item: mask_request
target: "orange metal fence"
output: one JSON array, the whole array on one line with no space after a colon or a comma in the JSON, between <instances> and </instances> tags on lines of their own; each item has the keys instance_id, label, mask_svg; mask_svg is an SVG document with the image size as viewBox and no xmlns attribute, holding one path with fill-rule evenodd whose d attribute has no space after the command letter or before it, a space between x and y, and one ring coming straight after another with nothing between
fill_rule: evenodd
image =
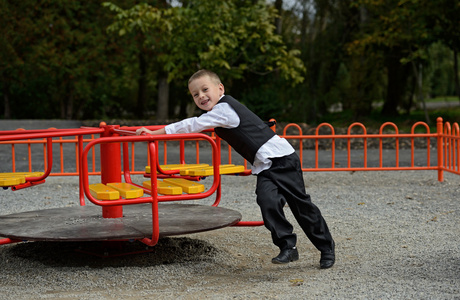
<instances>
[{"instance_id":1,"label":"orange metal fence","mask_svg":"<svg viewBox=\"0 0 460 300\"><path fill-rule=\"evenodd\" d=\"M0 150L5 161L8 161L11 165L10 169L3 168L2 172L17 172L21 171L32 172L36 167L47 166L46 145L46 138L41 139L33 139L9 141L4 141L0 142ZM55 167L49 176L77 176L79 173L79 163L78 151L79 140L78 136L68 138L60 137L52 139L52 145L58 145L57 156L55 152L53 157L59 157L59 166L57 171ZM101 173L96 170L95 156L95 149L93 149L92 170L91 175L96 175ZM93 135L88 136L90 137L82 139L83 143L87 143L94 140L95 136ZM26 161L26 166L17 167L19 161ZM5 149L5 145L11 148L10 151L10 155L8 158L8 150ZM72 157L70 166L65 163L70 161L69 157ZM38 151L43 157L43 158L37 155ZM53 147L54 152L57 150Z\"/></svg>"},{"instance_id":2,"label":"orange metal fence","mask_svg":"<svg viewBox=\"0 0 460 300\"><path fill-rule=\"evenodd\" d=\"M437 118L437 132L430 132L429 126L422 121L413 125L410 133L400 133L398 127L392 122L383 123L378 133L369 134L362 123L354 123L349 126L346 133L337 134L332 126L326 123L320 124L313 133L304 134L298 124L287 124L278 134L291 142L300 156L303 172L330 171L386 171L409 170L438 170L438 181L443 181L443 172L445 171L460 175L460 132L458 123L443 122L442 118ZM0 142L1 164L1 172L35 171L46 166L46 139L4 141ZM74 176L79 174L79 143L87 144L95 139L95 135L86 132L86 136L70 136L53 138L53 155L56 159L50 176ZM209 149L203 148L200 141L189 142L178 141L174 142L162 142L161 148L162 164L175 163L171 159L179 159L179 163L198 163L209 158ZM134 142L129 146L131 174L143 174L148 161L148 153L144 152L145 147L136 148ZM239 155L217 138L222 164L233 163L248 165ZM101 153L93 147L90 160L89 175L100 175L98 161ZM211 137L216 139L214 133L210 132Z\"/></svg>"}]
</instances>

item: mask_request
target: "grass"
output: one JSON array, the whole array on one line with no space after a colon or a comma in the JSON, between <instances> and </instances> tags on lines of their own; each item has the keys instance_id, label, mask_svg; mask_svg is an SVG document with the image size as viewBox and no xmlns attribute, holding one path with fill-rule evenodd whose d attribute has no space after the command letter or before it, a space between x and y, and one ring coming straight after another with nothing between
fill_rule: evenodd
<instances>
[{"instance_id":1,"label":"grass","mask_svg":"<svg viewBox=\"0 0 460 300\"><path fill-rule=\"evenodd\" d=\"M439 96L439 97L428 99L427 102L459 102L459 101L458 97L452 96Z\"/></svg>"}]
</instances>

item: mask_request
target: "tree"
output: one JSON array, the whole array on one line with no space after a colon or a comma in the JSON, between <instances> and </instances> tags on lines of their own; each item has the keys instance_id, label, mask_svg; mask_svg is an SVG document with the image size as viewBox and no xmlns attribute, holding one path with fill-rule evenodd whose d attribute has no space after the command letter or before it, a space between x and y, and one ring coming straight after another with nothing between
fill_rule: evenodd
<instances>
[{"instance_id":1,"label":"tree","mask_svg":"<svg viewBox=\"0 0 460 300\"><path fill-rule=\"evenodd\" d=\"M101 28L93 26L92 23L79 21L94 18L99 19L99 2L85 3L74 1L53 1L41 5L35 17L37 29L41 31L36 35L42 35L37 44L37 65L44 72L51 75L54 80L54 85L50 86L50 95L59 109L59 117L65 119L73 119L80 113L79 108L83 108L91 95L94 87L92 83L97 81L96 78L105 76L102 70L106 69L106 63L98 58L104 55L106 42L107 40L103 33Z\"/></svg>"},{"instance_id":2,"label":"tree","mask_svg":"<svg viewBox=\"0 0 460 300\"><path fill-rule=\"evenodd\" d=\"M12 114L11 109L11 90L13 85L18 84L27 76L28 72L24 72L26 67L24 62L28 51L33 43L32 24L30 17L30 10L26 9L28 2L19 2L12 4L2 1L0 3L0 70L3 98L4 118L11 118ZM20 11L24 12L21 19L19 15Z\"/></svg>"},{"instance_id":3,"label":"tree","mask_svg":"<svg viewBox=\"0 0 460 300\"><path fill-rule=\"evenodd\" d=\"M200 68L208 68L216 71L224 78L242 78L243 74L250 73L264 75L278 70L281 76L295 84L303 81L304 66L297 56L299 52L295 50L288 50L281 37L275 33L275 28L272 22L276 15L276 11L270 6L261 1L235 1L218 2L210 0L186 1L182 7L172 7L159 9L146 4L139 4L126 11L110 3L104 4L116 12L115 21L108 29L116 32L121 36L128 32L141 32L145 38L143 42L144 49L154 49L157 62L164 73L168 75L168 81L186 78Z\"/></svg>"},{"instance_id":4,"label":"tree","mask_svg":"<svg viewBox=\"0 0 460 300\"><path fill-rule=\"evenodd\" d=\"M115 21L107 28L108 32L115 32L121 37L127 36L128 39L134 42L137 47L137 54L139 63L138 92L136 114L138 118L142 118L146 109L146 104L148 73L148 69L151 68L154 61L158 61L158 56L160 56L166 44L171 39L170 30L173 21L169 18L173 12L173 9L167 8L160 9L152 6L146 3L138 4L129 9L123 9L112 3L106 2L102 5L107 7L112 11L116 13ZM162 112L156 117L162 121L166 120L167 114L167 108L165 114L164 105L160 106L164 109L156 109ZM159 88L159 94L163 95L159 99L159 105L165 103L161 100L168 94L163 94L164 90ZM160 82L165 81L161 77ZM159 68L161 74L162 68Z\"/></svg>"},{"instance_id":5,"label":"tree","mask_svg":"<svg viewBox=\"0 0 460 300\"><path fill-rule=\"evenodd\" d=\"M301 50L301 57L307 68L306 80L304 84L297 87L291 101L292 110L298 113L296 120L312 122L317 122L322 115L327 113L330 106L341 103L344 109L352 109L359 114L366 114L368 99L373 89L373 85L366 86L364 81L369 82L368 78L372 73L371 63L363 64L361 58L356 59L348 55L344 46L350 42L359 29L359 10L350 6L350 0L337 1L331 0L298 0L285 14L283 21L283 36L289 40L292 46Z\"/></svg>"},{"instance_id":6,"label":"tree","mask_svg":"<svg viewBox=\"0 0 460 300\"><path fill-rule=\"evenodd\" d=\"M458 55L460 52L460 24L459 20L460 12L460 2L456 0L441 0L436 2L432 12L431 17L434 21L432 21L436 24L434 28L436 37L453 51L453 61L454 81L456 94L460 101L460 85L458 61Z\"/></svg>"},{"instance_id":7,"label":"tree","mask_svg":"<svg viewBox=\"0 0 460 300\"><path fill-rule=\"evenodd\" d=\"M426 48L435 40L431 31L434 24L430 24L430 14L437 3L427 0L393 0L389 1L379 0L374 1L366 0L353 1L353 6L365 10L370 17L366 23L364 31L349 45L348 49L355 55L359 55L379 53L383 53L383 60L387 73L387 91L381 114L392 116L398 114L398 106L402 104L409 76L418 76L417 62L426 60Z\"/></svg>"},{"instance_id":8,"label":"tree","mask_svg":"<svg viewBox=\"0 0 460 300\"><path fill-rule=\"evenodd\" d=\"M39 6L35 1L26 0L22 1L1 1L0 13L1 17L0 58L0 72L5 110L5 117L26 118L56 118L69 119L83 116L87 107L91 118L96 111L104 110L98 106L102 97L111 98L112 84L117 85L117 76L112 77L110 70L114 69L117 45L107 38L103 31L105 19L98 1L68 1L54 0L42 1ZM14 102L9 114L7 108L9 102Z\"/></svg>"}]
</instances>

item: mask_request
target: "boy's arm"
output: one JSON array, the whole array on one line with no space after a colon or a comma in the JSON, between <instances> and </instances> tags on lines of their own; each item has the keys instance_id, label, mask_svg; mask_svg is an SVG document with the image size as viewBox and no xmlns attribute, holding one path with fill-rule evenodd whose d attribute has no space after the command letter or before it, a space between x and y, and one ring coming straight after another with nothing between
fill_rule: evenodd
<instances>
[{"instance_id":1,"label":"boy's arm","mask_svg":"<svg viewBox=\"0 0 460 300\"><path fill-rule=\"evenodd\" d=\"M159 135L166 134L164 127L157 130L152 131L144 127L141 128L136 130L136 135L140 135L145 132L145 133L153 135Z\"/></svg>"},{"instance_id":2,"label":"boy's arm","mask_svg":"<svg viewBox=\"0 0 460 300\"><path fill-rule=\"evenodd\" d=\"M201 132L205 130L214 128L218 127L229 128L234 128L238 126L240 122L239 116L229 104L225 103L219 103L214 106L212 110L202 114L198 117L193 117L185 119L184 120L167 125L165 128L167 134L176 133L194 133Z\"/></svg>"},{"instance_id":3,"label":"boy's arm","mask_svg":"<svg viewBox=\"0 0 460 300\"><path fill-rule=\"evenodd\" d=\"M136 130L136 134L139 135L144 132L148 134L156 135L178 133L191 133L198 132L217 127L230 128L234 128L238 126L240 122L239 116L230 105L225 103L215 105L213 109L203 114L199 117L191 117L178 122L172 123L158 130L152 131L144 127Z\"/></svg>"}]
</instances>

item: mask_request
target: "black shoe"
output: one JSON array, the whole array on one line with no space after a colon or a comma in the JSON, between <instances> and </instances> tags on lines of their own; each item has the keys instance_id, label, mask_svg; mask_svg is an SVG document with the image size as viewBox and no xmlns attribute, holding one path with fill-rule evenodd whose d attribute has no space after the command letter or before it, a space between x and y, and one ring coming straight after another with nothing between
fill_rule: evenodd
<instances>
[{"instance_id":1,"label":"black shoe","mask_svg":"<svg viewBox=\"0 0 460 300\"><path fill-rule=\"evenodd\" d=\"M272 263L277 264L285 264L290 262L297 261L299 258L298 250L294 247L294 248L287 249L281 250L280 254L276 257L272 259Z\"/></svg>"},{"instance_id":2,"label":"black shoe","mask_svg":"<svg viewBox=\"0 0 460 300\"><path fill-rule=\"evenodd\" d=\"M321 269L325 269L329 268L333 266L335 262L335 243L333 243L331 249L326 251L322 251L321 254L320 263L320 267Z\"/></svg>"}]
</instances>

